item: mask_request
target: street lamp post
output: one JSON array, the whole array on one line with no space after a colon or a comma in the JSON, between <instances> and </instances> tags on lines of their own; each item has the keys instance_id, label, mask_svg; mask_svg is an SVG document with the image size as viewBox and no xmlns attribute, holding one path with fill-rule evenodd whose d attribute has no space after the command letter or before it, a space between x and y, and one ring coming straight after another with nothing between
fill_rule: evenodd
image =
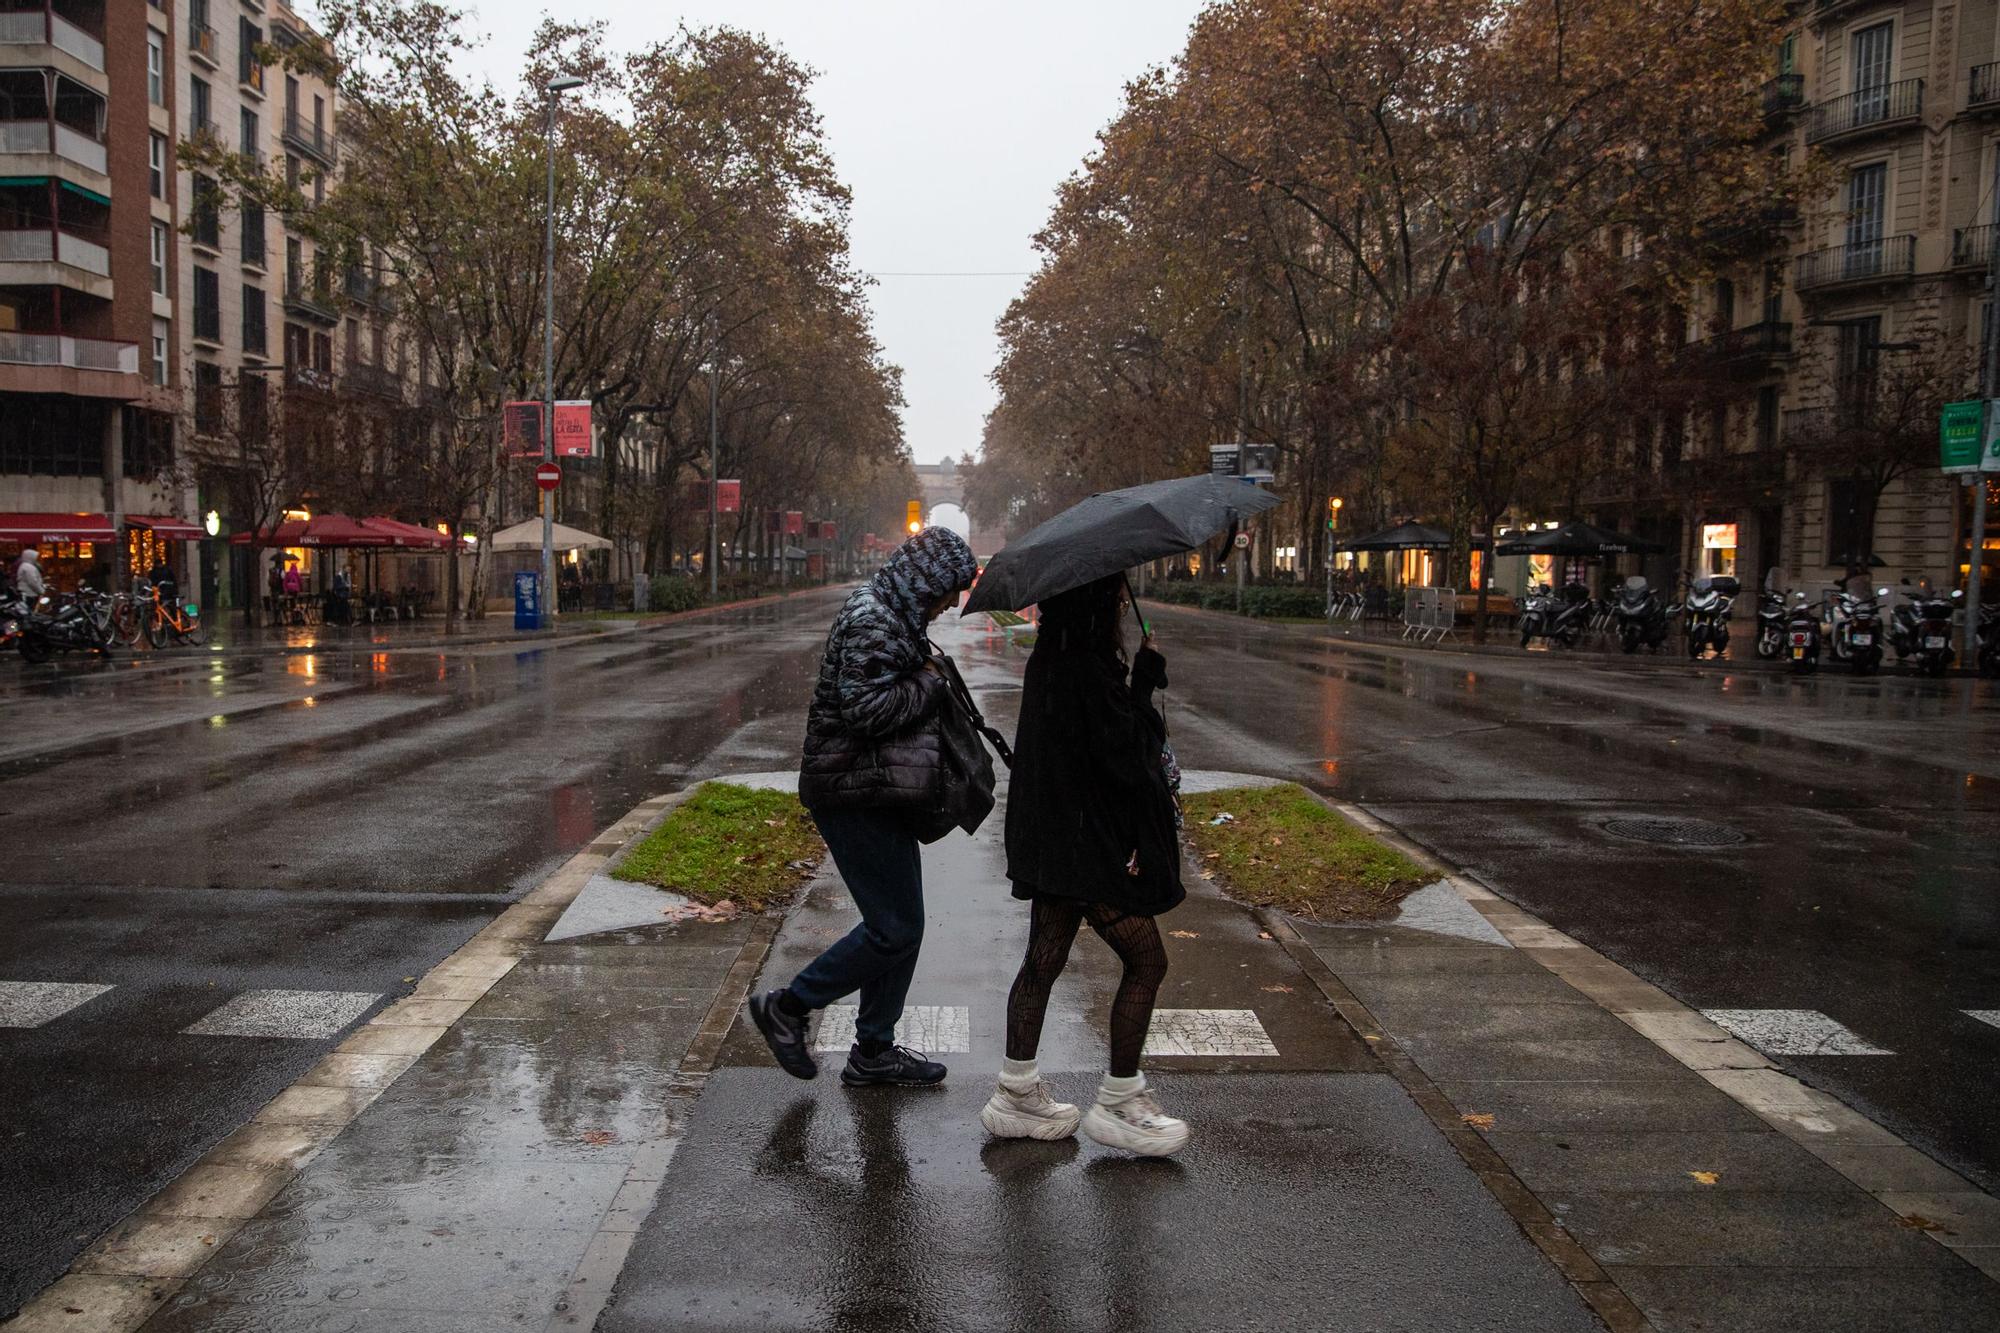
<instances>
[{"instance_id":1,"label":"street lamp post","mask_svg":"<svg viewBox=\"0 0 2000 1333\"><path fill-rule=\"evenodd\" d=\"M719 489L718 458L718 441L719 435L718 402L719 349L715 335L714 316L710 315L710 328L708 373L709 385L709 534L707 558L709 590L711 603L717 600L718 578L718 493Z\"/></svg>"},{"instance_id":2,"label":"street lamp post","mask_svg":"<svg viewBox=\"0 0 2000 1333\"><path fill-rule=\"evenodd\" d=\"M584 86L585 80L574 75L552 79L545 89L546 110L545 127L546 156L544 357L541 431L544 462L553 462L553 299L555 175L554 154L554 126L559 94ZM546 622L553 606L553 492L539 492L543 521L540 599L540 620Z\"/></svg>"}]
</instances>

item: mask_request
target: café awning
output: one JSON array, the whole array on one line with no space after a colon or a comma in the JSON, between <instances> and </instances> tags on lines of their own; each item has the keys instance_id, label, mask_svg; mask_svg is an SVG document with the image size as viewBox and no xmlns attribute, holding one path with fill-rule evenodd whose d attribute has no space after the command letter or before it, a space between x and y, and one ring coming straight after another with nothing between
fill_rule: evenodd
<instances>
[{"instance_id":1,"label":"caf\u00e9 awning","mask_svg":"<svg viewBox=\"0 0 2000 1333\"><path fill-rule=\"evenodd\" d=\"M128 526L150 529L157 538L167 540L200 540L207 536L205 529L199 525L176 517L134 514L125 516Z\"/></svg>"},{"instance_id":2,"label":"caf\u00e9 awning","mask_svg":"<svg viewBox=\"0 0 2000 1333\"><path fill-rule=\"evenodd\" d=\"M542 545L542 519L529 519L494 534L489 543L489 549L499 551L540 550ZM578 549L608 549L613 544L607 539L558 523L553 525L552 549L562 551Z\"/></svg>"},{"instance_id":3,"label":"caf\u00e9 awning","mask_svg":"<svg viewBox=\"0 0 2000 1333\"><path fill-rule=\"evenodd\" d=\"M324 514L301 520L288 520L271 529L236 533L230 538L231 544L281 548L292 547L350 548L365 547L385 548L396 544L389 533L370 527L367 522L338 514Z\"/></svg>"},{"instance_id":4,"label":"caf\u00e9 awning","mask_svg":"<svg viewBox=\"0 0 2000 1333\"><path fill-rule=\"evenodd\" d=\"M0 540L29 544L64 542L113 542L117 532L106 514L99 513L14 512L0 514Z\"/></svg>"},{"instance_id":5,"label":"caf\u00e9 awning","mask_svg":"<svg viewBox=\"0 0 2000 1333\"><path fill-rule=\"evenodd\" d=\"M362 526L380 532L389 537L391 545L403 549L438 551L449 549L452 541L447 535L423 526L385 517L372 517L361 520Z\"/></svg>"}]
</instances>

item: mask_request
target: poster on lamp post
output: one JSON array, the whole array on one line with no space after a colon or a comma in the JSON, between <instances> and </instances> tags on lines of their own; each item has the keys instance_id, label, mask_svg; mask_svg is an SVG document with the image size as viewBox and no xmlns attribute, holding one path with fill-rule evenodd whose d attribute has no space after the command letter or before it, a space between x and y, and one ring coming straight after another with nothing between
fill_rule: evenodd
<instances>
[{"instance_id":1,"label":"poster on lamp post","mask_svg":"<svg viewBox=\"0 0 2000 1333\"><path fill-rule=\"evenodd\" d=\"M588 458L594 455L590 400L565 400L554 403L554 456L558 458Z\"/></svg>"},{"instance_id":2,"label":"poster on lamp post","mask_svg":"<svg viewBox=\"0 0 2000 1333\"><path fill-rule=\"evenodd\" d=\"M503 453L509 457L541 457L543 453L541 426L543 404L533 401L517 401L504 403L502 414L503 436Z\"/></svg>"},{"instance_id":3,"label":"poster on lamp post","mask_svg":"<svg viewBox=\"0 0 2000 1333\"><path fill-rule=\"evenodd\" d=\"M740 513L742 484L740 480L722 479L715 483L715 500L717 513Z\"/></svg>"}]
</instances>

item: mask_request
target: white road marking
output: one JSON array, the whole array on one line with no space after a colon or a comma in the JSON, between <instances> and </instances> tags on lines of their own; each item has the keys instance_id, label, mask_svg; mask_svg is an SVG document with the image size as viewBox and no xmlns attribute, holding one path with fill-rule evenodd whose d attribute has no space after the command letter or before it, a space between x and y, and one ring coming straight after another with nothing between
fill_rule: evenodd
<instances>
[{"instance_id":1,"label":"white road marking","mask_svg":"<svg viewBox=\"0 0 2000 1333\"><path fill-rule=\"evenodd\" d=\"M1704 1016L1766 1055L1889 1055L1893 1052L1874 1045L1819 1011L1786 1009L1703 1009Z\"/></svg>"},{"instance_id":2,"label":"white road marking","mask_svg":"<svg viewBox=\"0 0 2000 1333\"><path fill-rule=\"evenodd\" d=\"M1961 1011L1966 1015L1989 1025L2000 1028L2000 1010L1968 1010Z\"/></svg>"},{"instance_id":3,"label":"white road marking","mask_svg":"<svg viewBox=\"0 0 2000 1333\"><path fill-rule=\"evenodd\" d=\"M322 1039L335 1035L361 1015L381 997L374 993L333 991L269 989L245 991L183 1031L187 1035Z\"/></svg>"},{"instance_id":4,"label":"white road marking","mask_svg":"<svg viewBox=\"0 0 2000 1333\"><path fill-rule=\"evenodd\" d=\"M109 984L15 981L0 981L0 1027L31 1028L40 1026L112 989Z\"/></svg>"},{"instance_id":5,"label":"white road marking","mask_svg":"<svg viewBox=\"0 0 2000 1333\"><path fill-rule=\"evenodd\" d=\"M1154 1012L1142 1054L1156 1056L1275 1056L1279 1054L1253 1009L1159 1009Z\"/></svg>"},{"instance_id":6,"label":"white road marking","mask_svg":"<svg viewBox=\"0 0 2000 1333\"><path fill-rule=\"evenodd\" d=\"M895 1030L894 1039L897 1043L928 1054L971 1052L969 1008L964 1006L907 1005ZM858 1005L831 1005L822 1011L815 1047L819 1051L847 1051L854 1042Z\"/></svg>"}]
</instances>

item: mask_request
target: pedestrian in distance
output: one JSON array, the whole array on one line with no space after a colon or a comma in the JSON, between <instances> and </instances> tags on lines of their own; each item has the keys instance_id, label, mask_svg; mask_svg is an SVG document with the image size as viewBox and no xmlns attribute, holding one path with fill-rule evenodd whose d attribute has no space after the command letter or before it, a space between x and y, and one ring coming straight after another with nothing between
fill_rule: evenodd
<instances>
[{"instance_id":1,"label":"pedestrian in distance","mask_svg":"<svg viewBox=\"0 0 2000 1333\"><path fill-rule=\"evenodd\" d=\"M1189 1126L1164 1113L1137 1066L1168 961L1155 918L1183 900L1175 797L1162 761L1167 731L1152 695L1168 683L1164 659L1147 635L1128 667L1122 631L1129 596L1123 575L1113 575L1043 601L1038 636L1026 668L1005 823L1006 859L1014 896L1031 904L1027 953L1007 999L1006 1058L994 1093L980 1114L981 1124L995 1136L1058 1140L1081 1130L1100 1144L1150 1156L1171 1155L1187 1143ZM1111 1010L1109 1069L1088 1112L1054 1100L1037 1067L1038 1046L1050 993L1085 922L1114 951L1124 968Z\"/></svg>"},{"instance_id":2,"label":"pedestrian in distance","mask_svg":"<svg viewBox=\"0 0 2000 1333\"><path fill-rule=\"evenodd\" d=\"M13 579L18 596L31 608L46 594L46 586L44 577L39 565L39 552L35 546L30 545L23 549L15 565Z\"/></svg>"},{"instance_id":3,"label":"pedestrian in distance","mask_svg":"<svg viewBox=\"0 0 2000 1333\"><path fill-rule=\"evenodd\" d=\"M811 1079L818 1070L807 1039L811 1013L859 991L856 1038L841 1074L843 1084L921 1086L942 1083L947 1067L893 1042L916 965L925 927L920 843L942 835L935 808L945 756L935 720L946 703L948 681L930 657L925 628L971 585L978 566L966 541L948 529L932 526L906 541L866 585L847 598L830 631L809 710L799 790L863 918L860 924L801 971L787 986L750 1000L750 1015L783 1069L799 1078Z\"/></svg>"}]
</instances>

